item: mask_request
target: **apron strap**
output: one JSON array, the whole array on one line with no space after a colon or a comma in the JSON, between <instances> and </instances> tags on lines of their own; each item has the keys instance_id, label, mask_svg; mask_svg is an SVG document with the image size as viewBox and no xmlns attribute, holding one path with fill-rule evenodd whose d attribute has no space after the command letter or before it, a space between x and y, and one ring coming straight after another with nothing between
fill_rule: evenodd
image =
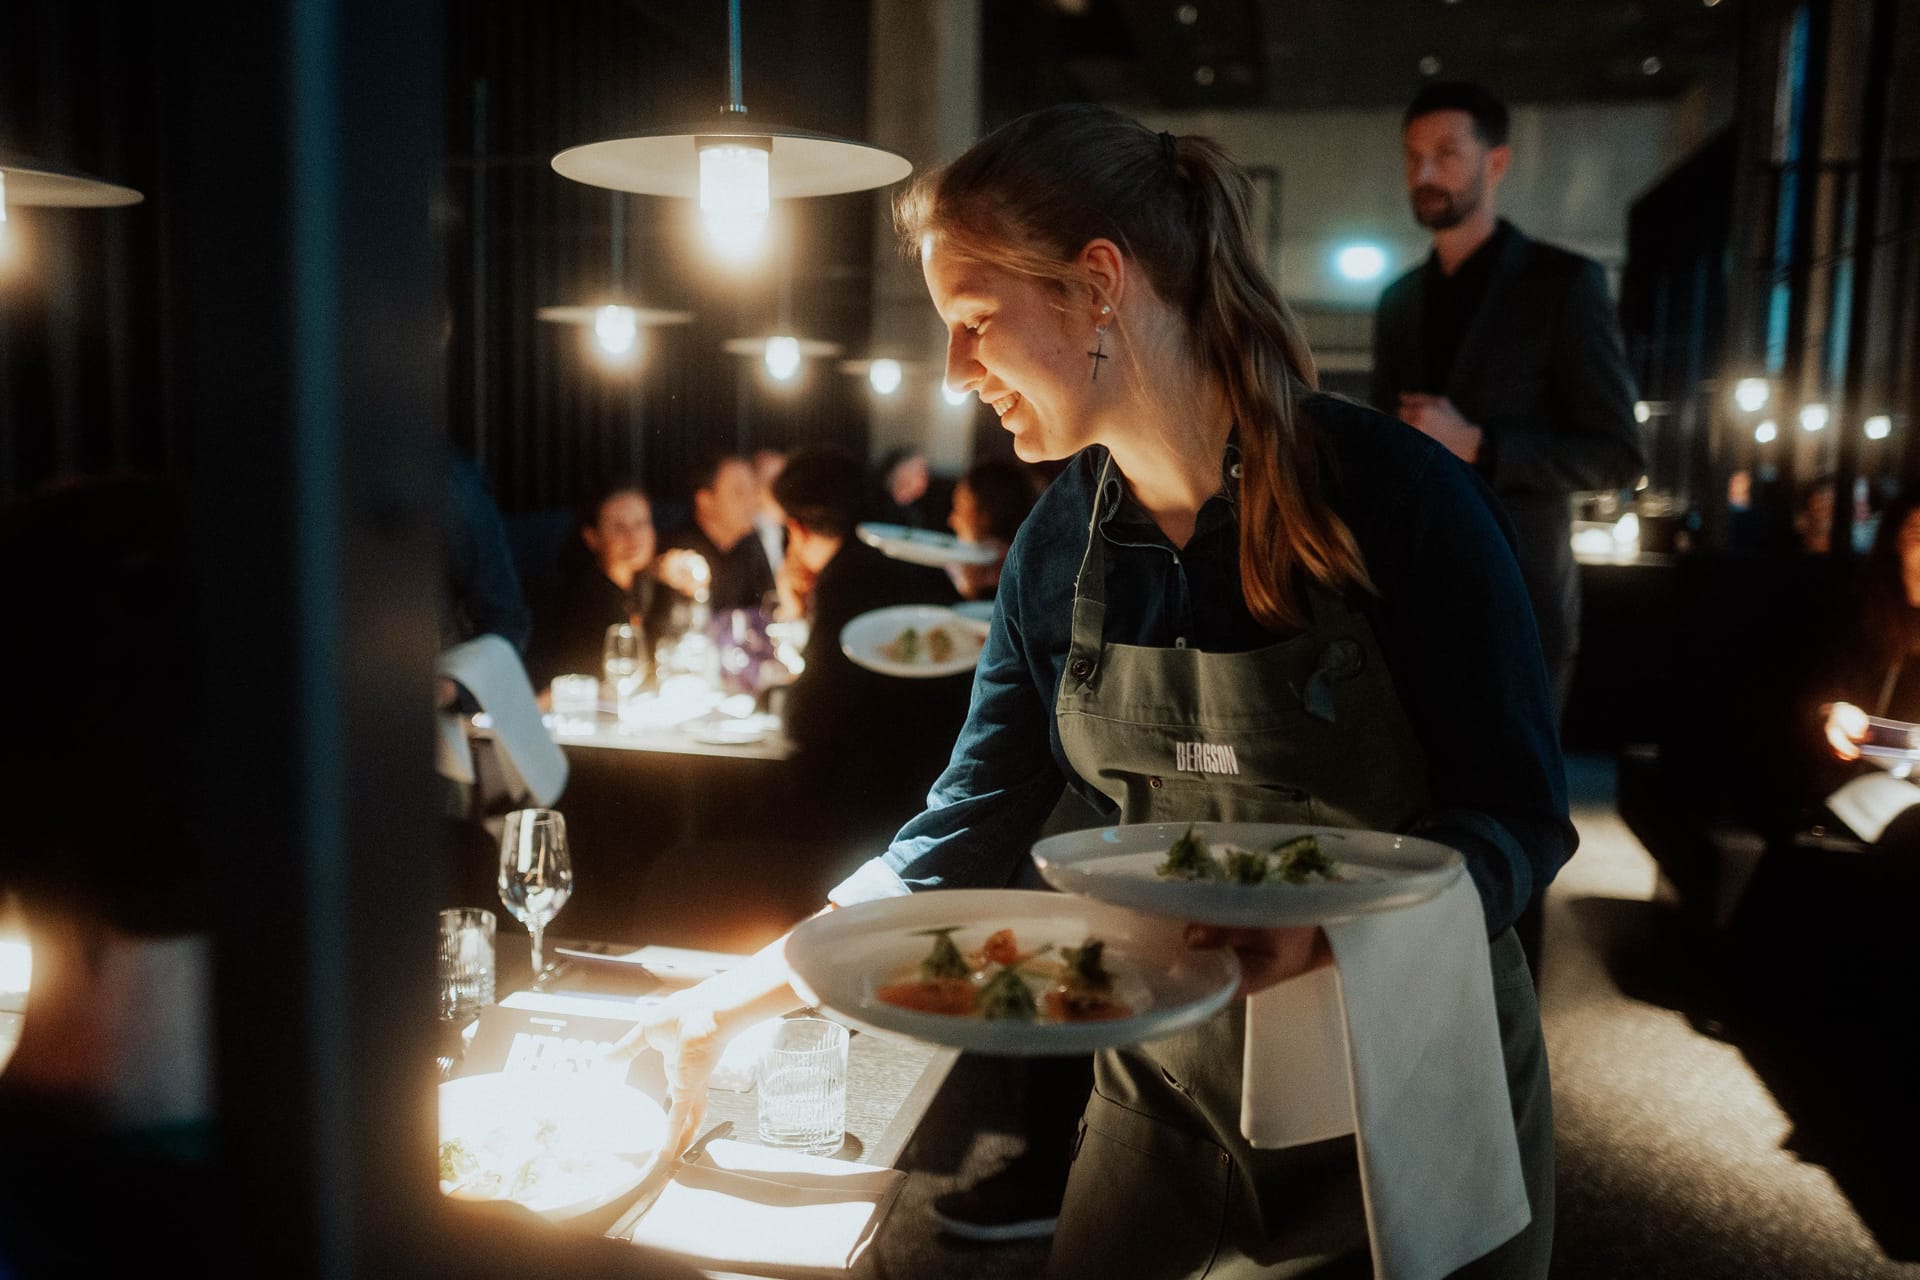
<instances>
[{"instance_id":1,"label":"apron strap","mask_svg":"<svg viewBox=\"0 0 1920 1280\"><path fill-rule=\"evenodd\" d=\"M1065 675L1083 687L1091 686L1098 672L1103 644L1105 606L1103 537L1100 527L1112 465L1111 454L1107 452L1099 470L1083 559L1075 582L1070 645Z\"/></svg>"}]
</instances>

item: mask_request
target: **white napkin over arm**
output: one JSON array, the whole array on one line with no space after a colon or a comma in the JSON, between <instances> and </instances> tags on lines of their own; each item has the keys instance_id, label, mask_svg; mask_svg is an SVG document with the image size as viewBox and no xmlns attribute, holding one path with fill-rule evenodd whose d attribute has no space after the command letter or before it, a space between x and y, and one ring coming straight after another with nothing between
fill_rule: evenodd
<instances>
[{"instance_id":1,"label":"white napkin over arm","mask_svg":"<svg viewBox=\"0 0 1920 1280\"><path fill-rule=\"evenodd\" d=\"M438 659L438 673L464 687L492 720L495 741L508 786L527 795L536 805L544 807L556 802L564 790L569 772L565 755L547 732L528 676L514 648L503 638L489 632L443 652Z\"/></svg>"},{"instance_id":2,"label":"white napkin over arm","mask_svg":"<svg viewBox=\"0 0 1920 1280\"><path fill-rule=\"evenodd\" d=\"M1472 882L1463 874L1436 898L1416 906L1326 925L1335 965L1272 988L1250 999L1242 1129L1254 1146L1281 1147L1355 1133L1376 1274L1384 1280L1427 1280L1444 1276L1517 1235L1530 1220L1494 1004L1484 914Z\"/></svg>"}]
</instances>

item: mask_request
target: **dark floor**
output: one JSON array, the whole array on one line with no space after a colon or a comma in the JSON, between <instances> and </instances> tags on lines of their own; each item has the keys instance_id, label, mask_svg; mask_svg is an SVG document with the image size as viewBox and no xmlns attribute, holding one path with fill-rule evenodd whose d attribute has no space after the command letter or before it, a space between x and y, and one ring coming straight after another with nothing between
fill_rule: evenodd
<instances>
[{"instance_id":1,"label":"dark floor","mask_svg":"<svg viewBox=\"0 0 1920 1280\"><path fill-rule=\"evenodd\" d=\"M1804 1056L1736 1030L1662 893L1651 861L1616 816L1610 761L1575 759L1569 772L1582 851L1556 882L1549 901L1541 1003L1554 1072L1559 1181L1555 1280L1682 1277L1686 1280L1920 1280L1920 1180L1898 1154L1877 1150L1871 1125L1814 1103L1845 1099L1845 1081L1813 1076ZM964 1061L910 1154L913 1173L885 1233L859 1267L862 1280L1002 1280L1039 1275L1046 1251L1039 1245L975 1246L940 1236L926 1210L932 1196L993 1168L1017 1148L1004 1080L990 1064Z\"/></svg>"}]
</instances>

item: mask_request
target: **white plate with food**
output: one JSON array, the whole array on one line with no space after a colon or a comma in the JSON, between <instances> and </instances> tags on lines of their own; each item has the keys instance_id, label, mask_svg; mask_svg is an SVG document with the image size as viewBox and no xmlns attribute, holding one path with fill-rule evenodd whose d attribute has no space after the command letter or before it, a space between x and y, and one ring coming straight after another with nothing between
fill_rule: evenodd
<instances>
[{"instance_id":1,"label":"white plate with food","mask_svg":"<svg viewBox=\"0 0 1920 1280\"><path fill-rule=\"evenodd\" d=\"M929 678L956 674L974 668L985 641L981 630L943 606L903 605L871 611L849 621L840 632L841 649L853 663L884 675L912 678Z\"/></svg>"},{"instance_id":2,"label":"white plate with food","mask_svg":"<svg viewBox=\"0 0 1920 1280\"><path fill-rule=\"evenodd\" d=\"M1204 822L1139 824L1066 833L1039 841L1031 851L1044 879L1056 888L1125 908L1179 920L1229 927L1265 928L1324 924L1358 915L1409 907L1436 897L1464 871L1460 853L1436 842L1386 832L1283 824Z\"/></svg>"},{"instance_id":3,"label":"white plate with food","mask_svg":"<svg viewBox=\"0 0 1920 1280\"><path fill-rule=\"evenodd\" d=\"M657 1161L666 1136L666 1113L658 1102L622 1082L571 1073L491 1073L448 1080L439 1086L439 1161L442 1192L456 1198L512 1201L553 1221L571 1218L605 1206L638 1186Z\"/></svg>"},{"instance_id":4,"label":"white plate with food","mask_svg":"<svg viewBox=\"0 0 1920 1280\"><path fill-rule=\"evenodd\" d=\"M810 1002L857 1026L975 1052L1017 1056L1071 1055L1157 1039L1208 1019L1231 999L1239 981L1238 961L1229 949L1190 949L1180 924L1139 915L1084 898L1037 890L935 890L860 904L822 914L796 928L784 950L796 986Z\"/></svg>"},{"instance_id":5,"label":"white plate with food","mask_svg":"<svg viewBox=\"0 0 1920 1280\"><path fill-rule=\"evenodd\" d=\"M860 540L891 558L927 567L942 568L953 566L983 566L993 564L1000 553L992 546L963 540L949 533L894 524L862 523L857 526L856 533Z\"/></svg>"}]
</instances>

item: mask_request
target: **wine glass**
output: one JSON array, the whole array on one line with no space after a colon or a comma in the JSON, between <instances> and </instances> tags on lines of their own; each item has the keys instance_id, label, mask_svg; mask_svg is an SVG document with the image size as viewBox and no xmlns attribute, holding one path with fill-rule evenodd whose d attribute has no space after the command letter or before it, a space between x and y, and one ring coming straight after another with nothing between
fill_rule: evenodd
<instances>
[{"instance_id":1,"label":"wine glass","mask_svg":"<svg viewBox=\"0 0 1920 1280\"><path fill-rule=\"evenodd\" d=\"M630 624L615 624L606 630L603 646L603 682L610 689L612 702L619 718L624 722L643 681L642 636L640 629Z\"/></svg>"},{"instance_id":2,"label":"wine glass","mask_svg":"<svg viewBox=\"0 0 1920 1280\"><path fill-rule=\"evenodd\" d=\"M509 912L528 927L532 943L532 968L536 981L543 972L543 930L570 898L573 876L564 818L557 810L525 809L507 814L501 841L498 887L501 900Z\"/></svg>"}]
</instances>

